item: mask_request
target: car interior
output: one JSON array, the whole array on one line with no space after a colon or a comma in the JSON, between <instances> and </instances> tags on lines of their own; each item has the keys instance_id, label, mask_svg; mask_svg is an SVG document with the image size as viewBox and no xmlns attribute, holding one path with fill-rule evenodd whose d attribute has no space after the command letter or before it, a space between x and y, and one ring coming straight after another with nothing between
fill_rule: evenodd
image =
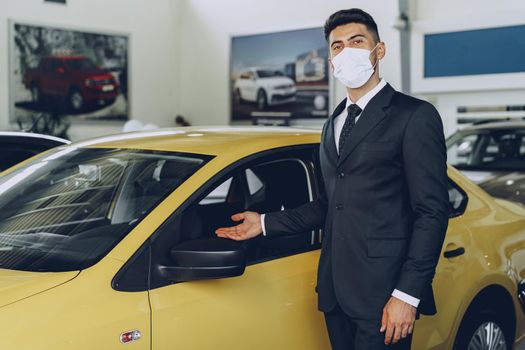
<instances>
[{"instance_id":1,"label":"car interior","mask_svg":"<svg viewBox=\"0 0 525 350\"><path fill-rule=\"evenodd\" d=\"M179 243L204 238L222 240L215 235L216 228L231 226L239 224L231 219L231 215L244 211L255 211L259 213L266 213L295 207L310 201L312 193L307 166L303 160L295 158L280 158L239 168L217 181L201 196L181 212L175 215L155 239L152 250L152 264L167 265L171 264L170 249ZM278 235L271 237L264 237L260 235L253 239L243 242L247 251L247 263L251 264L319 248L320 244L315 231L294 234Z\"/></svg>"}]
</instances>

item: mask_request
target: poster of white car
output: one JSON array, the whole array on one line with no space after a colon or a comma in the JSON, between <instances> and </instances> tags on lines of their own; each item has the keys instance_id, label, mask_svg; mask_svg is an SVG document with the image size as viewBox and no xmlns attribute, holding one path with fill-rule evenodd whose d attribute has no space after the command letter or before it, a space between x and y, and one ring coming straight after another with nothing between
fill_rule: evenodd
<instances>
[{"instance_id":1,"label":"poster of white car","mask_svg":"<svg viewBox=\"0 0 525 350\"><path fill-rule=\"evenodd\" d=\"M282 32L232 37L231 68L231 120L248 120L257 117L265 117L282 116L292 118L326 118L328 114L328 52L322 28L306 29Z\"/></svg>"}]
</instances>

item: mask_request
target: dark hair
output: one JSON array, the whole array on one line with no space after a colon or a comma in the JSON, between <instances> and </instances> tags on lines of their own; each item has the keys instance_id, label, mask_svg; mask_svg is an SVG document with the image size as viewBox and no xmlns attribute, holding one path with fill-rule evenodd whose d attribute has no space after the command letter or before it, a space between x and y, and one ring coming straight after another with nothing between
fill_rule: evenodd
<instances>
[{"instance_id":1,"label":"dark hair","mask_svg":"<svg viewBox=\"0 0 525 350\"><path fill-rule=\"evenodd\" d=\"M380 41L377 25L374 20L372 16L366 12L360 9L356 8L351 8L353 9L341 10L334 13L329 17L325 23L324 27L324 31L325 39L328 41L330 33L337 27L343 25L350 23L359 23L365 25L373 37L376 42Z\"/></svg>"}]
</instances>

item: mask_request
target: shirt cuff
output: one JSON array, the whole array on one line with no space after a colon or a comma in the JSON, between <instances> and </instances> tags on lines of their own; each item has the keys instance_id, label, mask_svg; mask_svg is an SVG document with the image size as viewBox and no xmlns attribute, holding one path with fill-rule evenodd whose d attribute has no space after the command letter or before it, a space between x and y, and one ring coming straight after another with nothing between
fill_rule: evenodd
<instances>
[{"instance_id":1,"label":"shirt cuff","mask_svg":"<svg viewBox=\"0 0 525 350\"><path fill-rule=\"evenodd\" d=\"M260 217L261 224L262 230L263 235L266 236L266 232L264 220L265 216L265 214L261 214Z\"/></svg>"},{"instance_id":2,"label":"shirt cuff","mask_svg":"<svg viewBox=\"0 0 525 350\"><path fill-rule=\"evenodd\" d=\"M417 308L419 304L420 300L416 298L397 289L394 289L394 290L391 295L402 301L411 305Z\"/></svg>"}]
</instances>

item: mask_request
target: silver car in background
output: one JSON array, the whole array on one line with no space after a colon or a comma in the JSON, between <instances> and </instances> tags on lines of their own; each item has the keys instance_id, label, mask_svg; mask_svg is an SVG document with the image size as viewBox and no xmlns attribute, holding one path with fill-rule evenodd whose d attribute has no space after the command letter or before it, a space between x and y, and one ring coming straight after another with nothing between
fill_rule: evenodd
<instances>
[{"instance_id":1,"label":"silver car in background","mask_svg":"<svg viewBox=\"0 0 525 350\"><path fill-rule=\"evenodd\" d=\"M469 178L493 196L518 202L525 205L525 120L516 119L510 120L481 122L460 130L447 138L448 162L462 172Z\"/></svg>"}]
</instances>

